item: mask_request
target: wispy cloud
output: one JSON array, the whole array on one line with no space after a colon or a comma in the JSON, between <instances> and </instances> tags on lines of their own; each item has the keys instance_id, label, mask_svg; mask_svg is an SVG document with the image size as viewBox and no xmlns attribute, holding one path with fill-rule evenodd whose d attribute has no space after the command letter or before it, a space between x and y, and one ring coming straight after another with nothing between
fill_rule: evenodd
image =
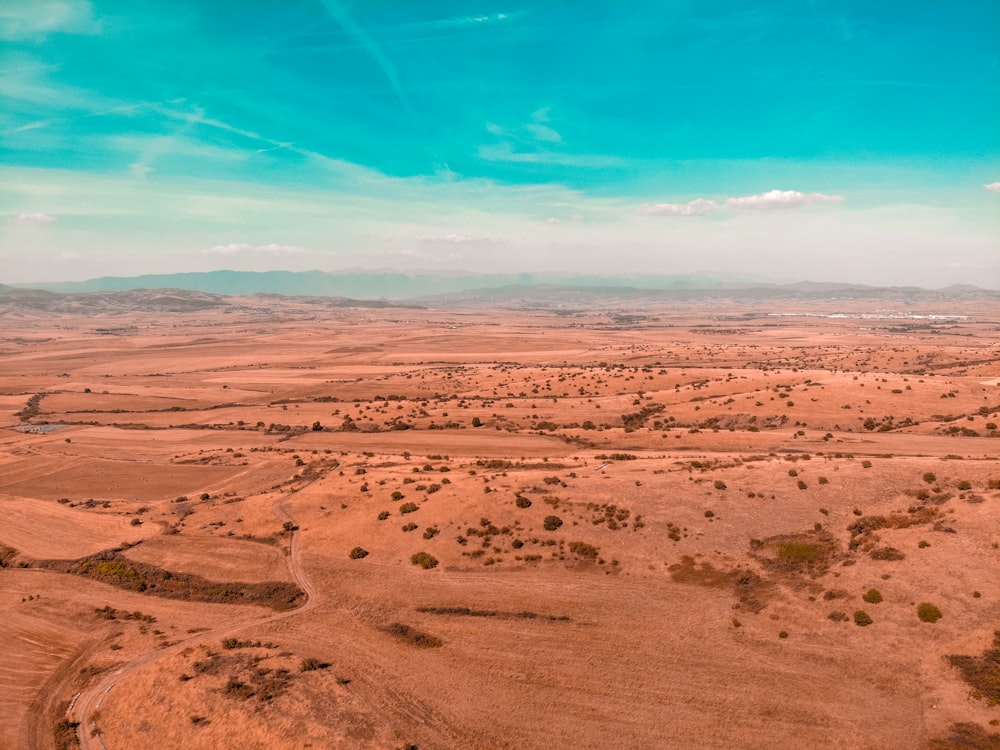
<instances>
[{"instance_id":1,"label":"wispy cloud","mask_svg":"<svg viewBox=\"0 0 1000 750\"><path fill-rule=\"evenodd\" d=\"M254 245L246 243L230 243L230 244L214 246L204 251L204 254L230 256L247 254L280 257L300 254L305 252L304 248L296 246L278 244Z\"/></svg>"},{"instance_id":2,"label":"wispy cloud","mask_svg":"<svg viewBox=\"0 0 1000 750\"><path fill-rule=\"evenodd\" d=\"M525 151L516 151L511 143L504 143L482 146L478 150L478 157L489 162L501 162L575 167L597 169L609 169L620 168L626 165L627 161L619 157L596 154L574 154L547 150Z\"/></svg>"},{"instance_id":3,"label":"wispy cloud","mask_svg":"<svg viewBox=\"0 0 1000 750\"><path fill-rule=\"evenodd\" d=\"M844 198L838 195L829 195L815 192L807 193L791 190L772 190L765 193L755 195L729 198L720 204L714 200L699 198L686 203L673 203L645 204L636 210L637 214L643 216L700 216L723 209L752 210L790 209L803 207L816 203L842 202Z\"/></svg>"},{"instance_id":4,"label":"wispy cloud","mask_svg":"<svg viewBox=\"0 0 1000 750\"><path fill-rule=\"evenodd\" d=\"M329 15L340 24L344 31L366 50L382 71L396 95L405 111L412 115L413 111L400 80L396 66L386 55L378 43L367 34L350 16L340 5L336 0L322 0L323 5Z\"/></svg>"},{"instance_id":5,"label":"wispy cloud","mask_svg":"<svg viewBox=\"0 0 1000 750\"><path fill-rule=\"evenodd\" d=\"M44 213L20 213L13 222L19 225L46 225L56 223L58 219Z\"/></svg>"},{"instance_id":6,"label":"wispy cloud","mask_svg":"<svg viewBox=\"0 0 1000 750\"><path fill-rule=\"evenodd\" d=\"M487 237L460 234L456 233L450 233L443 235L424 235L419 238L419 242L424 243L470 244L495 244L497 240Z\"/></svg>"},{"instance_id":7,"label":"wispy cloud","mask_svg":"<svg viewBox=\"0 0 1000 750\"><path fill-rule=\"evenodd\" d=\"M990 183L983 186L986 190L994 192L1000 192L1000 181L996 182Z\"/></svg>"},{"instance_id":8,"label":"wispy cloud","mask_svg":"<svg viewBox=\"0 0 1000 750\"><path fill-rule=\"evenodd\" d=\"M25 40L36 40L52 33L59 33L85 35L93 35L101 33L101 23L94 17L92 4L87 0L35 0L31 2L20 2L16 1L0 4L0 38L8 41Z\"/></svg>"},{"instance_id":9,"label":"wispy cloud","mask_svg":"<svg viewBox=\"0 0 1000 750\"><path fill-rule=\"evenodd\" d=\"M673 203L647 204L636 210L639 215L650 216L660 215L673 216L697 216L719 210L720 206L715 201L698 198L687 203Z\"/></svg>"},{"instance_id":10,"label":"wispy cloud","mask_svg":"<svg viewBox=\"0 0 1000 750\"><path fill-rule=\"evenodd\" d=\"M841 196L824 194L815 192L806 194L798 191L791 190L783 191L775 189L761 194L742 197L730 198L724 203L727 208L760 210L795 208L822 202L841 202L845 199Z\"/></svg>"}]
</instances>

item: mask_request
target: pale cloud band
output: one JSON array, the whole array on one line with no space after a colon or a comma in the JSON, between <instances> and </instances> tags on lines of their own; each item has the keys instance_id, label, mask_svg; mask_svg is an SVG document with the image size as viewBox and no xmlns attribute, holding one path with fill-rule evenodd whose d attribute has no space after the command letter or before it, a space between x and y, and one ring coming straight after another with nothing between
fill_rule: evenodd
<instances>
[{"instance_id":1,"label":"pale cloud band","mask_svg":"<svg viewBox=\"0 0 1000 750\"><path fill-rule=\"evenodd\" d=\"M990 183L983 186L986 190L994 192L1000 192L1000 181L996 182Z\"/></svg>"},{"instance_id":2,"label":"pale cloud band","mask_svg":"<svg viewBox=\"0 0 1000 750\"><path fill-rule=\"evenodd\" d=\"M254 245L243 243L232 243L224 245L217 245L203 252L207 254L229 256L245 254L272 256L284 256L300 254L306 251L302 248L297 246L283 245L278 244Z\"/></svg>"},{"instance_id":3,"label":"pale cloud band","mask_svg":"<svg viewBox=\"0 0 1000 750\"><path fill-rule=\"evenodd\" d=\"M796 208L818 203L829 203L842 202L844 198L838 195L829 195L815 192L807 193L791 190L784 191L775 189L761 194L730 198L721 205L713 200L699 198L686 203L674 203L646 204L637 209L637 214L645 216L699 216L714 212L724 208L740 210L764 210Z\"/></svg>"},{"instance_id":4,"label":"pale cloud band","mask_svg":"<svg viewBox=\"0 0 1000 750\"><path fill-rule=\"evenodd\" d=\"M14 220L17 225L43 225L56 223L58 221L55 217L42 213L22 213Z\"/></svg>"}]
</instances>

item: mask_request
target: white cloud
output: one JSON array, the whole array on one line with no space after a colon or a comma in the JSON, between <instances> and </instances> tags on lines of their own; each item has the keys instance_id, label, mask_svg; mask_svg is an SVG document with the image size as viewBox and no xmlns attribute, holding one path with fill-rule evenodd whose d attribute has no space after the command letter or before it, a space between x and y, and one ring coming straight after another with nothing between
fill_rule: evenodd
<instances>
[{"instance_id":1,"label":"white cloud","mask_svg":"<svg viewBox=\"0 0 1000 750\"><path fill-rule=\"evenodd\" d=\"M987 190L994 192L1000 192L1000 181L987 184L986 183L983 187Z\"/></svg>"},{"instance_id":2,"label":"white cloud","mask_svg":"<svg viewBox=\"0 0 1000 750\"><path fill-rule=\"evenodd\" d=\"M35 39L51 33L61 33L91 35L101 33L100 23L94 18L92 4L86 0L34 0L34 2L12 3L4 3L0 8L0 39L11 40Z\"/></svg>"},{"instance_id":3,"label":"white cloud","mask_svg":"<svg viewBox=\"0 0 1000 750\"><path fill-rule=\"evenodd\" d=\"M639 215L693 216L702 215L718 210L720 207L715 201L698 198L687 203L677 204L664 203L658 204L646 204L636 210Z\"/></svg>"},{"instance_id":4,"label":"white cloud","mask_svg":"<svg viewBox=\"0 0 1000 750\"><path fill-rule=\"evenodd\" d=\"M55 217L42 213L22 213L15 219L15 223L21 225L44 225L58 222Z\"/></svg>"},{"instance_id":5,"label":"white cloud","mask_svg":"<svg viewBox=\"0 0 1000 750\"><path fill-rule=\"evenodd\" d=\"M252 245L244 243L230 243L230 244L214 246L205 251L205 254L230 256L234 255L247 254L263 255L275 257L293 255L303 253L304 249L297 246L275 244L259 245Z\"/></svg>"},{"instance_id":6,"label":"white cloud","mask_svg":"<svg viewBox=\"0 0 1000 750\"><path fill-rule=\"evenodd\" d=\"M545 223L551 225L560 225L564 223L563 221L557 218L552 217L545 220Z\"/></svg>"},{"instance_id":7,"label":"white cloud","mask_svg":"<svg viewBox=\"0 0 1000 750\"><path fill-rule=\"evenodd\" d=\"M728 208L758 210L764 210L802 207L813 203L826 202L840 202L844 200L842 196L813 193L806 194L795 190L782 191L776 189L762 194L728 199L724 204Z\"/></svg>"},{"instance_id":8,"label":"white cloud","mask_svg":"<svg viewBox=\"0 0 1000 750\"><path fill-rule=\"evenodd\" d=\"M486 237L466 235L455 233L450 233L445 235L424 235L419 237L419 241L425 243L473 244L493 244L496 240Z\"/></svg>"}]
</instances>

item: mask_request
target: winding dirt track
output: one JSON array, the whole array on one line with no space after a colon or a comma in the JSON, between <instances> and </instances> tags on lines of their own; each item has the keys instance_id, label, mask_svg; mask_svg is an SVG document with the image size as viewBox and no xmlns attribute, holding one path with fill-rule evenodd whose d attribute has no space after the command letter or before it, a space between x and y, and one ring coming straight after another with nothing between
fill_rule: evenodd
<instances>
[{"instance_id":1,"label":"winding dirt track","mask_svg":"<svg viewBox=\"0 0 1000 750\"><path fill-rule=\"evenodd\" d=\"M307 598L304 605L296 609L246 621L240 624L203 632L181 640L168 648L145 654L120 667L89 689L83 692L77 701L71 718L80 722L77 732L81 750L114 750L105 745L99 733L99 726L90 718L106 697L110 695L116 683L138 669L169 655L174 654L198 642L229 637L249 627L262 625L304 613L314 608L318 603L316 586L306 576L301 564L297 530L291 532L289 556L289 566L296 583L305 593ZM295 521L284 507L283 503L314 482L310 482L274 501L272 509L282 522L288 521L295 525Z\"/></svg>"}]
</instances>

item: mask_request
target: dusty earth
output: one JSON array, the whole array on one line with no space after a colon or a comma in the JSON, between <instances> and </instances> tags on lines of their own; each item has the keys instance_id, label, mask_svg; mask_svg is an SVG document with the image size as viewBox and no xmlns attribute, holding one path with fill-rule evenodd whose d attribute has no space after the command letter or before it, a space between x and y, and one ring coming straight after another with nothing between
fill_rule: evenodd
<instances>
[{"instance_id":1,"label":"dusty earth","mask_svg":"<svg viewBox=\"0 0 1000 750\"><path fill-rule=\"evenodd\" d=\"M855 302L780 308L688 305L617 312L526 312L342 309L319 310L287 300L225 312L124 313L102 319L0 310L0 747L5 748L676 748L967 748L1000 746L1000 664L970 683L953 656L983 659L1000 625L1000 310L989 302L924 305Z\"/></svg>"}]
</instances>

